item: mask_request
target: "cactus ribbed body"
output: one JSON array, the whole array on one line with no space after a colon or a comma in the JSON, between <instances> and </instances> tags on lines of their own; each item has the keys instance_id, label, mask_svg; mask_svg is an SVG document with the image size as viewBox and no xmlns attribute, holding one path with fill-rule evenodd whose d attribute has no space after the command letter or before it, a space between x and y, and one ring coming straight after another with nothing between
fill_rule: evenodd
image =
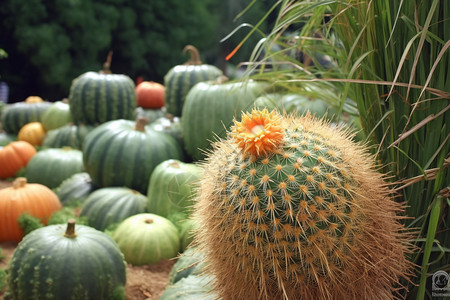
<instances>
[{"instance_id":1,"label":"cactus ribbed body","mask_svg":"<svg viewBox=\"0 0 450 300\"><path fill-rule=\"evenodd\" d=\"M383 180L383 176L372 169L371 159L360 146L355 145L344 130L333 128L308 116L302 118L282 117L274 113L254 111L250 114L244 115L241 122L236 122L227 140L216 143L215 149L203 166L205 170L196 207L199 222L198 241L206 251L210 271L217 277L216 288L224 299L343 299L392 298L391 288L409 267L404 257L407 247L396 212L402 208L389 197L389 190Z\"/></svg>"}]
</instances>

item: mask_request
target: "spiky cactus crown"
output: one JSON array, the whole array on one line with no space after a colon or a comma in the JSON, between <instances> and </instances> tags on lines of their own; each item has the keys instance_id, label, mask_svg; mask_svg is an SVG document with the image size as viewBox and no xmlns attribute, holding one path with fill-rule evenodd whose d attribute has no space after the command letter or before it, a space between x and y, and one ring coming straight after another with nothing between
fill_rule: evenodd
<instances>
[{"instance_id":1,"label":"spiky cactus crown","mask_svg":"<svg viewBox=\"0 0 450 300\"><path fill-rule=\"evenodd\" d=\"M216 276L215 288L224 299L393 299L392 290L401 277L405 277L411 266L404 256L410 247L407 242L408 234L403 230L398 213L402 213L402 206L393 201L382 175L374 170L372 157L367 154L362 147L352 142L347 131L324 123L310 116L300 118L292 116L282 116L275 112L255 110L242 116L242 122L235 122L227 139L216 143L213 151L203 165L204 172L196 205L195 216L200 223L197 234L198 242L207 254L208 269Z\"/></svg>"}]
</instances>

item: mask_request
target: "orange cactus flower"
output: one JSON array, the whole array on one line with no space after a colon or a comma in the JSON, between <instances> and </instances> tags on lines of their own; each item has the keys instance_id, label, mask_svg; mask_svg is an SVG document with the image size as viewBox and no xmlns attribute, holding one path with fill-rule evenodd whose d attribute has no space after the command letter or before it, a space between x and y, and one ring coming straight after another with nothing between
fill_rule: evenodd
<instances>
[{"instance_id":1,"label":"orange cactus flower","mask_svg":"<svg viewBox=\"0 0 450 300\"><path fill-rule=\"evenodd\" d=\"M261 111L254 110L250 113L242 113L242 122L235 121L231 129L231 135L235 140L238 146L243 149L244 152L255 156L264 156L274 152L282 142L284 134L281 125L281 119L277 112L275 111L268 112L266 108Z\"/></svg>"}]
</instances>

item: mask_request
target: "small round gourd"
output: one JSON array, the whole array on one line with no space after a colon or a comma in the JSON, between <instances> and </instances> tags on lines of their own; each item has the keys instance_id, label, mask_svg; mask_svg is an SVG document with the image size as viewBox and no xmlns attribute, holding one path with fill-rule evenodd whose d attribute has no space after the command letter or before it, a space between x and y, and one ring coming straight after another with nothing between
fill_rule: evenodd
<instances>
[{"instance_id":1,"label":"small round gourd","mask_svg":"<svg viewBox=\"0 0 450 300\"><path fill-rule=\"evenodd\" d=\"M38 183L45 185L50 188L56 188L66 179L73 175L84 171L83 159L81 150L73 149L69 147L62 148L50 148L39 151L29 162L26 168L26 177L29 182Z\"/></svg>"},{"instance_id":2,"label":"small round gourd","mask_svg":"<svg viewBox=\"0 0 450 300\"><path fill-rule=\"evenodd\" d=\"M174 224L166 218L154 214L144 213L129 217L120 223L120 225L113 231L112 236L119 246L127 262L133 265L137 265L154 264L165 259L170 259L176 257L180 249L180 240L178 230Z\"/></svg>"},{"instance_id":3,"label":"small round gourd","mask_svg":"<svg viewBox=\"0 0 450 300\"><path fill-rule=\"evenodd\" d=\"M9 177L13 177L20 169L26 167L30 160L37 152L34 146L27 142L23 141L13 141L4 147L0 149L0 179L4 179Z\"/></svg>"},{"instance_id":4,"label":"small round gourd","mask_svg":"<svg viewBox=\"0 0 450 300\"><path fill-rule=\"evenodd\" d=\"M144 81L136 86L137 105L144 108L153 109L159 109L164 106L164 99L165 89L163 85L157 82L149 81Z\"/></svg>"},{"instance_id":5,"label":"small round gourd","mask_svg":"<svg viewBox=\"0 0 450 300\"><path fill-rule=\"evenodd\" d=\"M49 131L58 128L67 124L72 121L72 117L69 104L67 99L62 100L54 102L43 114L41 117L41 122L46 131Z\"/></svg>"},{"instance_id":6,"label":"small round gourd","mask_svg":"<svg viewBox=\"0 0 450 300\"><path fill-rule=\"evenodd\" d=\"M88 225L101 231L106 230L108 226L119 222L131 216L146 212L147 197L136 191L125 187L107 187L96 190L89 195L82 207L80 216L87 217Z\"/></svg>"},{"instance_id":7,"label":"small round gourd","mask_svg":"<svg viewBox=\"0 0 450 300\"><path fill-rule=\"evenodd\" d=\"M20 130L18 134L18 140L28 142L34 146L40 146L42 143L45 137L46 133L45 129L42 124L43 123L37 122L30 122L32 123L25 124Z\"/></svg>"},{"instance_id":8,"label":"small round gourd","mask_svg":"<svg viewBox=\"0 0 450 300\"><path fill-rule=\"evenodd\" d=\"M91 300L89 299L104 300L125 299L126 267L123 256L114 241L107 235L90 227L81 225L75 226L74 220L69 220L68 225L61 224L48 226L35 230L26 236L18 246L12 256L9 267L8 278L9 288L12 298L16 300L44 299Z\"/></svg>"},{"instance_id":9,"label":"small round gourd","mask_svg":"<svg viewBox=\"0 0 450 300\"><path fill-rule=\"evenodd\" d=\"M14 181L12 186L0 190L0 242L5 241L13 241L18 242L23 238L24 234L17 221L20 216L25 213L40 219L45 224L52 213L60 210L62 206L56 194L44 185L38 184L27 183L26 178L20 177Z\"/></svg>"}]
</instances>

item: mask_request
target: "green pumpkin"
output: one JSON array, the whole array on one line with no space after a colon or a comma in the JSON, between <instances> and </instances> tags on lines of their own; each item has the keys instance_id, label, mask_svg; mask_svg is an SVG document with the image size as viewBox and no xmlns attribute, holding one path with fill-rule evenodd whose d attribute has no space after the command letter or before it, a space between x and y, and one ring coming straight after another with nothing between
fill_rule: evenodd
<instances>
[{"instance_id":1,"label":"green pumpkin","mask_svg":"<svg viewBox=\"0 0 450 300\"><path fill-rule=\"evenodd\" d=\"M76 173L71 176L63 181L54 191L57 195L63 205L68 205L74 202L84 202L88 195L93 191L94 187L91 179L88 173L84 172L79 172L81 173Z\"/></svg>"},{"instance_id":2,"label":"green pumpkin","mask_svg":"<svg viewBox=\"0 0 450 300\"><path fill-rule=\"evenodd\" d=\"M168 285L161 296L160 296L159 300L196 300L200 299L205 300L213 300L220 299L213 289L213 278L215 278L210 275L204 274L194 274L183 278L178 281L172 285Z\"/></svg>"},{"instance_id":3,"label":"green pumpkin","mask_svg":"<svg viewBox=\"0 0 450 300\"><path fill-rule=\"evenodd\" d=\"M15 103L6 105L2 113L1 121L3 130L8 133L12 134L17 135L20 129L25 125L32 122L41 122L41 118L43 114L52 104L51 102L38 102L32 103L20 102Z\"/></svg>"},{"instance_id":4,"label":"green pumpkin","mask_svg":"<svg viewBox=\"0 0 450 300\"><path fill-rule=\"evenodd\" d=\"M0 132L0 146L5 146L11 142L17 140L17 136L13 134L11 134L4 132Z\"/></svg>"},{"instance_id":5,"label":"green pumpkin","mask_svg":"<svg viewBox=\"0 0 450 300\"><path fill-rule=\"evenodd\" d=\"M48 226L37 229L25 236L14 252L10 261L7 278L10 293L13 300L48 299L82 300L94 299L98 300L125 299L126 267L123 256L115 242L107 235L88 226L76 225L70 220L67 226L62 224Z\"/></svg>"},{"instance_id":6,"label":"green pumpkin","mask_svg":"<svg viewBox=\"0 0 450 300\"><path fill-rule=\"evenodd\" d=\"M171 159L160 163L155 168L150 178L147 193L148 200L147 205L147 211L165 217L175 213L184 213L188 216L195 196L196 182L201 176L201 168L195 164L182 162L178 160Z\"/></svg>"},{"instance_id":7,"label":"green pumpkin","mask_svg":"<svg viewBox=\"0 0 450 300\"><path fill-rule=\"evenodd\" d=\"M251 111L255 106L255 100L268 89L267 85L253 81L243 82L213 82L201 82L197 84L191 89L186 98L186 102L184 106L181 121L186 152L195 160L199 160L205 158L205 151L211 149L211 142L215 141L219 138L225 138L227 129L233 124L233 118L240 119L242 112Z\"/></svg>"},{"instance_id":8,"label":"green pumpkin","mask_svg":"<svg viewBox=\"0 0 450 300\"><path fill-rule=\"evenodd\" d=\"M177 261L173 266L169 274L169 283L171 286L183 278L188 277L186 276L201 274L205 265L204 257L204 253L197 247L191 247L186 249L179 257Z\"/></svg>"},{"instance_id":9,"label":"green pumpkin","mask_svg":"<svg viewBox=\"0 0 450 300\"><path fill-rule=\"evenodd\" d=\"M80 216L87 217L88 225L99 230L104 231L109 226L113 224L118 223L130 216L146 212L146 208L147 198L137 191L123 187L108 187L99 189L90 194L83 205Z\"/></svg>"},{"instance_id":10,"label":"green pumpkin","mask_svg":"<svg viewBox=\"0 0 450 300\"><path fill-rule=\"evenodd\" d=\"M86 170L90 175L94 183L100 187L123 186L136 190L145 195L147 191L150 175L158 164L169 159L175 159L182 160L183 156L181 147L174 138L169 135L149 129L145 125L146 119L140 119L136 122L127 120L118 120L110 121L101 125L88 134L83 145L83 157Z\"/></svg>"},{"instance_id":11,"label":"green pumpkin","mask_svg":"<svg viewBox=\"0 0 450 300\"><path fill-rule=\"evenodd\" d=\"M191 57L189 61L182 65L178 65L170 69L164 77L165 95L165 105L167 112L175 116L181 116L186 96L191 88L198 82L213 80L222 75L222 71L213 65L203 64L201 60L198 51L195 47L189 45L184 48L183 52L189 51Z\"/></svg>"},{"instance_id":12,"label":"green pumpkin","mask_svg":"<svg viewBox=\"0 0 450 300\"><path fill-rule=\"evenodd\" d=\"M75 125L70 123L61 127L48 131L45 136L42 145L43 148L55 148L70 147L76 149L82 149L83 142L89 132L93 130L96 127L89 125L81 125L83 124Z\"/></svg>"},{"instance_id":13,"label":"green pumpkin","mask_svg":"<svg viewBox=\"0 0 450 300\"><path fill-rule=\"evenodd\" d=\"M36 153L28 163L26 167L26 177L29 183L39 183L51 188L56 188L66 179L77 173L83 172L84 170L83 159L81 150L74 149L67 147L63 148L52 148L44 149Z\"/></svg>"},{"instance_id":14,"label":"green pumpkin","mask_svg":"<svg viewBox=\"0 0 450 300\"><path fill-rule=\"evenodd\" d=\"M70 110L72 114L73 122L77 124L81 123L89 125L97 125L111 120L120 119L134 119L134 114L136 106L136 100L135 85L131 78L126 75L118 74L110 74L95 72L87 72L74 79L70 88L69 99Z\"/></svg>"},{"instance_id":15,"label":"green pumpkin","mask_svg":"<svg viewBox=\"0 0 450 300\"><path fill-rule=\"evenodd\" d=\"M41 118L41 122L45 130L48 131L64 126L72 121L72 117L70 109L68 102L63 100L64 101L59 101L55 102L42 114Z\"/></svg>"},{"instance_id":16,"label":"green pumpkin","mask_svg":"<svg viewBox=\"0 0 450 300\"><path fill-rule=\"evenodd\" d=\"M131 216L122 221L118 227L113 231L112 236L118 245L124 255L127 262L133 265L155 264L165 259L170 259L174 258L178 255L180 248L180 240L178 230L175 225L166 218L154 214L146 213Z\"/></svg>"}]
</instances>

